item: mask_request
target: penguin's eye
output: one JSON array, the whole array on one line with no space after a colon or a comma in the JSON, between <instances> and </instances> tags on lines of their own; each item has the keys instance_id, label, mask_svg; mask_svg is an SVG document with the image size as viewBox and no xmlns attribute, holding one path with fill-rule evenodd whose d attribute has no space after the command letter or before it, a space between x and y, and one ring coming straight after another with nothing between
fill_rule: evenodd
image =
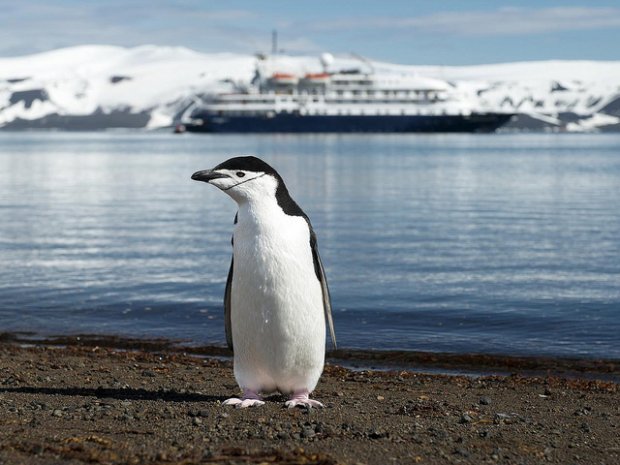
<instances>
[{"instance_id":1,"label":"penguin's eye","mask_svg":"<svg viewBox=\"0 0 620 465\"><path fill-rule=\"evenodd\" d=\"M236 176L241 178L245 176L245 173L243 172L238 172L237 171Z\"/></svg>"}]
</instances>

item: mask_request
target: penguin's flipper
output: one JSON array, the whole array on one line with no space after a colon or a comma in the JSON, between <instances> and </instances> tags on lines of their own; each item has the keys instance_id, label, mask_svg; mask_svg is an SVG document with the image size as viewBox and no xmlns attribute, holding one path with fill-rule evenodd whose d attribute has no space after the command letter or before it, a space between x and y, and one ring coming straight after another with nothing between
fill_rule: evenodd
<instances>
[{"instance_id":1,"label":"penguin's flipper","mask_svg":"<svg viewBox=\"0 0 620 465\"><path fill-rule=\"evenodd\" d=\"M232 330L231 321L231 292L233 276L233 264L234 260L231 256L231 262L226 284L225 291L224 301L225 319L225 328L226 338L227 344L229 349L233 350Z\"/></svg>"},{"instance_id":2,"label":"penguin's flipper","mask_svg":"<svg viewBox=\"0 0 620 465\"><path fill-rule=\"evenodd\" d=\"M337 347L336 339L332 315L331 303L331 299L323 265L318 250L317 241L315 233L311 230L310 242L315 270L317 277L321 285L325 316L334 349L338 348Z\"/></svg>"}]
</instances>

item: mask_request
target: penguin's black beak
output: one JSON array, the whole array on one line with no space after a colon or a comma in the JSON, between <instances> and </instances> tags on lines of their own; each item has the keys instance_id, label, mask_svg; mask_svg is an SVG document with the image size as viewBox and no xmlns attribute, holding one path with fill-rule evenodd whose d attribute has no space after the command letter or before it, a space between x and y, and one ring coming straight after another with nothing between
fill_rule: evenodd
<instances>
[{"instance_id":1,"label":"penguin's black beak","mask_svg":"<svg viewBox=\"0 0 620 465\"><path fill-rule=\"evenodd\" d=\"M216 172L212 170L202 170L194 173L191 177L192 180L208 182L214 179L230 177L228 175L221 173Z\"/></svg>"}]
</instances>

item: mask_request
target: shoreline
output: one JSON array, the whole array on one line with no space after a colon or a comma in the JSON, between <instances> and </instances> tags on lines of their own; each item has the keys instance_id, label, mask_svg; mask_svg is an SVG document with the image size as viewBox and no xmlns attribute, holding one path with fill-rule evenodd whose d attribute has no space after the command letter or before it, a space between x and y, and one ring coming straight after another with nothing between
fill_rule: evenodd
<instances>
[{"instance_id":1,"label":"shoreline","mask_svg":"<svg viewBox=\"0 0 620 465\"><path fill-rule=\"evenodd\" d=\"M313 397L325 404L323 409L285 409L283 396L273 394L262 407L242 410L220 405L223 400L238 393L230 358L198 356L178 350L104 347L96 344L68 345L27 345L0 339L0 464L13 464L224 464L388 464L392 463L461 464L619 463L620 384L608 381L556 376L526 376L515 372L506 376L466 376L395 371L352 370L328 363Z\"/></svg>"},{"instance_id":2,"label":"shoreline","mask_svg":"<svg viewBox=\"0 0 620 465\"><path fill-rule=\"evenodd\" d=\"M399 350L367 350L342 348L337 350L328 350L326 354L326 362L353 370L396 371L409 371L418 373L472 376L508 376L516 373L534 377L547 376L608 381L620 383L620 359L609 359L578 357L529 356L477 353L454 353ZM113 349L187 354L202 357L232 359L232 351L224 346L192 344L184 340L156 338L136 338L99 334L83 334L52 336L43 336L27 332L0 332L0 343L20 344L24 346L101 347Z\"/></svg>"}]
</instances>

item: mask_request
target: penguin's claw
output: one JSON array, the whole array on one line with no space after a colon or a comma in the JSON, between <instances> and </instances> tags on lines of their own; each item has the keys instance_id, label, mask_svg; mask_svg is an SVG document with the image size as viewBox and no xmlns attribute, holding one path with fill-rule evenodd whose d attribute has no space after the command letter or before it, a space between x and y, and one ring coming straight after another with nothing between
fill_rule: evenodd
<instances>
[{"instance_id":1,"label":"penguin's claw","mask_svg":"<svg viewBox=\"0 0 620 465\"><path fill-rule=\"evenodd\" d=\"M321 402L309 398L309 393L306 391L302 391L294 394L291 399L285 402L285 406L290 409L298 406L300 407L313 408L323 408L324 406Z\"/></svg>"},{"instance_id":2,"label":"penguin's claw","mask_svg":"<svg viewBox=\"0 0 620 465\"><path fill-rule=\"evenodd\" d=\"M237 408L243 408L254 407L264 405L264 401L257 399L247 399L231 398L224 401L221 405L228 405L233 406Z\"/></svg>"},{"instance_id":3,"label":"penguin's claw","mask_svg":"<svg viewBox=\"0 0 620 465\"><path fill-rule=\"evenodd\" d=\"M233 406L237 408L245 408L259 406L264 405L265 402L261 400L261 397L257 393L253 391L248 390L244 392L242 399L236 398L230 398L224 401L221 405L228 405Z\"/></svg>"},{"instance_id":4,"label":"penguin's claw","mask_svg":"<svg viewBox=\"0 0 620 465\"><path fill-rule=\"evenodd\" d=\"M318 408L322 408L325 406L321 402L311 399L307 399L305 400L290 400L285 403L285 406L290 409L295 407Z\"/></svg>"},{"instance_id":5,"label":"penguin's claw","mask_svg":"<svg viewBox=\"0 0 620 465\"><path fill-rule=\"evenodd\" d=\"M236 406L236 405L241 403L242 401L241 399L237 398L230 398L222 402L222 405L225 405Z\"/></svg>"}]
</instances>

